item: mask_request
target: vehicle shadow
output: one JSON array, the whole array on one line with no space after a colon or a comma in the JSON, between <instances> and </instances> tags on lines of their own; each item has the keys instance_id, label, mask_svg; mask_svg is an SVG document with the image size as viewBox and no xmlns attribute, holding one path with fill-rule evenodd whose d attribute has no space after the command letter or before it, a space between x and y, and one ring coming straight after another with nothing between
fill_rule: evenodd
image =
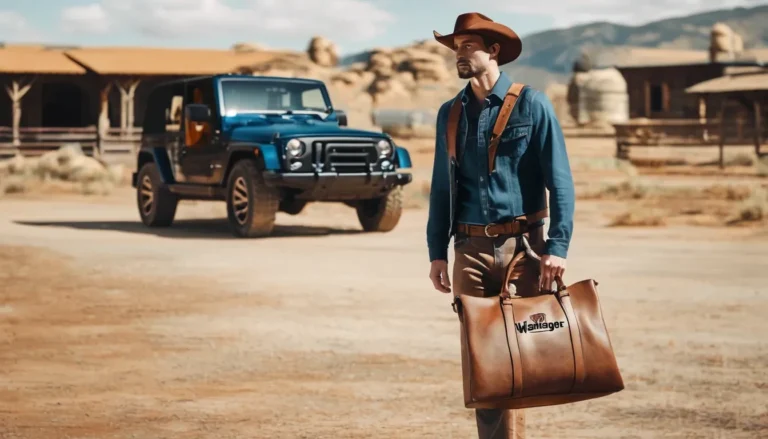
<instances>
[{"instance_id":1,"label":"vehicle shadow","mask_svg":"<svg viewBox=\"0 0 768 439\"><path fill-rule=\"evenodd\" d=\"M17 225L44 227L59 227L82 230L101 230L140 234L148 234L162 237L175 238L187 238L244 239L233 236L230 230L226 219L190 219L186 220L177 220L169 227L147 227L139 221L13 221ZM268 237L259 239L269 239L285 237L314 236L353 234L363 233L362 230L300 225L282 225L276 224L272 234Z\"/></svg>"}]
</instances>

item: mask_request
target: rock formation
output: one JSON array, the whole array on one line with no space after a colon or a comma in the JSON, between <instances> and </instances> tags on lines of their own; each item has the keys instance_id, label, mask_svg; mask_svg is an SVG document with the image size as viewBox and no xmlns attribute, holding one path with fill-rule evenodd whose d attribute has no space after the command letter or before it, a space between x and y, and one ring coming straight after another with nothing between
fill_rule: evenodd
<instances>
[{"instance_id":1,"label":"rock formation","mask_svg":"<svg viewBox=\"0 0 768 439\"><path fill-rule=\"evenodd\" d=\"M710 48L709 46L710 61L715 62L715 61L732 60L736 59L744 50L744 45L742 37L726 24L718 22L712 28L710 35Z\"/></svg>"},{"instance_id":2,"label":"rock formation","mask_svg":"<svg viewBox=\"0 0 768 439\"><path fill-rule=\"evenodd\" d=\"M337 46L329 40L323 37L315 36L310 41L307 51L309 58L316 64L325 67L333 67L338 65L339 57Z\"/></svg>"}]
</instances>

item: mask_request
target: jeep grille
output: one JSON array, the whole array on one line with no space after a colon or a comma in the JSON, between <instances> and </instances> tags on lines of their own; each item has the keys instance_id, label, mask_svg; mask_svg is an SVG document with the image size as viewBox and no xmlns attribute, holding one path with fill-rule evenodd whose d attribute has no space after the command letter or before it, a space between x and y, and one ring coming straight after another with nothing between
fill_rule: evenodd
<instances>
[{"instance_id":1,"label":"jeep grille","mask_svg":"<svg viewBox=\"0 0 768 439\"><path fill-rule=\"evenodd\" d=\"M354 172L366 172L372 170L371 166L376 164L378 156L374 140L346 140L336 139L334 140L321 140L314 142L317 161L323 164L323 169L327 171L343 173Z\"/></svg>"}]
</instances>

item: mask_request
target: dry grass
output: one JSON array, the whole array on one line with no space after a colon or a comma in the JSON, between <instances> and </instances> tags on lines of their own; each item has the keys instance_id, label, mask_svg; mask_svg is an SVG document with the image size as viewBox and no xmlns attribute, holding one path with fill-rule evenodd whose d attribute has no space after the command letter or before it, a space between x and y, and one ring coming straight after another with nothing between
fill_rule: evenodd
<instances>
[{"instance_id":1,"label":"dry grass","mask_svg":"<svg viewBox=\"0 0 768 439\"><path fill-rule=\"evenodd\" d=\"M731 219L729 223L734 224L746 222L758 222L768 219L768 190L761 187L759 187L754 189L749 196L740 205L736 217Z\"/></svg>"},{"instance_id":2,"label":"dry grass","mask_svg":"<svg viewBox=\"0 0 768 439\"><path fill-rule=\"evenodd\" d=\"M644 199L671 200L742 201L748 199L760 187L751 185L721 184L714 184L706 187L686 186L666 186L659 184L652 184L646 183L636 178L630 178L618 183L600 183L597 189L588 190L581 193L580 197L586 199L636 200Z\"/></svg>"},{"instance_id":3,"label":"dry grass","mask_svg":"<svg viewBox=\"0 0 768 439\"><path fill-rule=\"evenodd\" d=\"M130 172L123 165L114 165L110 166L95 159L84 155L78 146L66 145L56 151L49 152L39 157L31 158L19 155L7 160L0 161L0 195L12 193L34 193L43 194L66 193L78 193L88 195L107 195L117 186L125 184L129 181Z\"/></svg>"},{"instance_id":4,"label":"dry grass","mask_svg":"<svg viewBox=\"0 0 768 439\"><path fill-rule=\"evenodd\" d=\"M636 207L618 215L611 220L608 225L611 227L657 227L667 225L663 215L656 211Z\"/></svg>"}]
</instances>

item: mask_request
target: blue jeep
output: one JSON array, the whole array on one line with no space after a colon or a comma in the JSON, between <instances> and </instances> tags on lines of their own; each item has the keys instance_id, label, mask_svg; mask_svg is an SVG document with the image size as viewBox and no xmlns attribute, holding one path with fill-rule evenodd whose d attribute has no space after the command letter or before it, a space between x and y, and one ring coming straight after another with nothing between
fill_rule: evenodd
<instances>
[{"instance_id":1,"label":"blue jeep","mask_svg":"<svg viewBox=\"0 0 768 439\"><path fill-rule=\"evenodd\" d=\"M356 209L358 219L364 231L391 231L401 216L403 186L411 182L411 174L397 171L411 166L408 150L395 145L391 137L382 133L348 128L345 112L333 107L324 83L316 80L292 78L247 76L225 74L170 81L156 86L148 96L141 145L132 184L137 190L137 205L142 222L149 227L171 226L179 200L217 200L226 202L229 224L234 235L240 237L266 236L272 232L277 211L296 215L311 201L340 202Z\"/></svg>"}]
</instances>

